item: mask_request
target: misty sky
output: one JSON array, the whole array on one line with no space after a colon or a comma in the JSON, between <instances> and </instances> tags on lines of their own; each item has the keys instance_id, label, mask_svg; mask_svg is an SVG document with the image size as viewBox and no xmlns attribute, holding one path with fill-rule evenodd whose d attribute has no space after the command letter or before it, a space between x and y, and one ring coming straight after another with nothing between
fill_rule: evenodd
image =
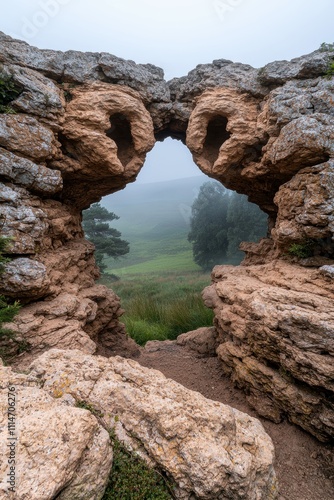
<instances>
[{"instance_id":1,"label":"misty sky","mask_svg":"<svg viewBox=\"0 0 334 500\"><path fill-rule=\"evenodd\" d=\"M2 11L0 22L0 30L11 36L24 40L37 47L64 50L70 49L95 52L109 52L123 58L134 60L138 63L151 63L164 68L166 79L186 74L198 64L210 62L215 59L224 58L260 67L274 60L290 59L311 52L319 47L321 42L334 42L333 20L334 0L126 0L10 0ZM163 143L158 143L149 155L137 181L142 182L163 180L200 174L199 170L193 165L190 154L180 141L167 140Z\"/></svg>"}]
</instances>

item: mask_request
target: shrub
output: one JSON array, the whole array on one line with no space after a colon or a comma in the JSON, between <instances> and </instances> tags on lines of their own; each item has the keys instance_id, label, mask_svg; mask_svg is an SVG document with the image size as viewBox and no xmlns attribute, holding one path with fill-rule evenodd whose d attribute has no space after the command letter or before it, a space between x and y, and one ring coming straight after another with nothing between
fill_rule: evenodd
<instances>
[{"instance_id":1,"label":"shrub","mask_svg":"<svg viewBox=\"0 0 334 500\"><path fill-rule=\"evenodd\" d=\"M79 399L74 406L88 410L94 415L102 426L108 431L113 447L113 462L108 484L102 500L169 500L174 497L171 493L172 487L168 480L158 471L148 466L145 461L138 456L135 452L131 451L120 441L117 438L114 430L109 428L103 418L102 412L96 408L90 403ZM115 422L119 420L116 415Z\"/></svg>"},{"instance_id":2,"label":"shrub","mask_svg":"<svg viewBox=\"0 0 334 500\"><path fill-rule=\"evenodd\" d=\"M333 52L334 50L334 43L329 43L323 42L320 46L319 50L322 52L326 52L328 51Z\"/></svg>"},{"instance_id":3,"label":"shrub","mask_svg":"<svg viewBox=\"0 0 334 500\"><path fill-rule=\"evenodd\" d=\"M108 485L102 500L169 500L173 498L171 491L171 487L162 474L151 468L137 455L133 452L129 451L115 436L114 432L109 432L111 440L113 444L113 464Z\"/></svg>"},{"instance_id":4,"label":"shrub","mask_svg":"<svg viewBox=\"0 0 334 500\"><path fill-rule=\"evenodd\" d=\"M11 113L15 113L15 110L9 104L16 99L20 95L21 91L15 84L12 78L7 76L0 76L0 113L5 113L9 114Z\"/></svg>"},{"instance_id":5,"label":"shrub","mask_svg":"<svg viewBox=\"0 0 334 500\"><path fill-rule=\"evenodd\" d=\"M331 62L326 73L325 74L326 77L329 78L333 77L334 75L334 62Z\"/></svg>"},{"instance_id":6,"label":"shrub","mask_svg":"<svg viewBox=\"0 0 334 500\"><path fill-rule=\"evenodd\" d=\"M301 259L310 257L313 255L315 243L313 240L307 240L301 243L294 243L289 247L288 252L291 255L297 257Z\"/></svg>"}]
</instances>

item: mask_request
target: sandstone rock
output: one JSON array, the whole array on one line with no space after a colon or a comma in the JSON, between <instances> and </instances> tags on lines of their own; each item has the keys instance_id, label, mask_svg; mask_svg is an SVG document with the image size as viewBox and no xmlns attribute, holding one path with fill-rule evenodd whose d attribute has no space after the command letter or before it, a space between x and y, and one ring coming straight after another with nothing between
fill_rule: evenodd
<instances>
[{"instance_id":1,"label":"sandstone rock","mask_svg":"<svg viewBox=\"0 0 334 500\"><path fill-rule=\"evenodd\" d=\"M226 177L230 186L233 175L235 185L240 177L240 171L230 166L246 163L250 148L255 148L263 139L261 132L257 130L258 100L233 89L220 89L208 90L201 95L190 118L187 133L187 145L193 154L195 161L205 173L220 179L224 182ZM217 142L217 134L220 140Z\"/></svg>"},{"instance_id":2,"label":"sandstone rock","mask_svg":"<svg viewBox=\"0 0 334 500\"><path fill-rule=\"evenodd\" d=\"M117 296L105 288L96 287L94 282L99 276L91 244L83 240L80 211L105 195L123 188L135 179L154 141L171 136L187 143L201 169L230 188L246 195L269 215L268 237L257 243L241 245L247 256L241 269L223 268L214 272L212 285L205 293L206 300L215 310L220 355L226 369L240 385L247 387L254 405L259 407L260 398L265 398L264 413L277 420L286 412L289 418L322 439L333 435L333 410L330 403L333 390L333 296L331 272L317 267L332 265L334 253L333 226L333 80L323 76L333 55L329 50L318 51L289 62L273 63L260 70L222 59L207 65L200 65L187 76L165 83L161 70L150 65L140 65L106 54L40 50L0 33L0 53L1 71L12 76L22 92L11 104L18 114L0 116L1 184L0 189L2 233L14 237L10 252L15 259L2 279L1 290L25 302L13 326L23 338L29 339L33 349L18 360L23 365L42 351L56 345L109 355L135 349L119 320L122 311ZM314 244L313 255L304 259L287 255L293 243L303 244L310 239Z\"/></svg>"},{"instance_id":3,"label":"sandstone rock","mask_svg":"<svg viewBox=\"0 0 334 500\"><path fill-rule=\"evenodd\" d=\"M227 406L206 399L198 393L193 392L166 378L159 372L144 368L135 362L118 357L107 360L101 357L86 356L79 351L50 350L33 363L31 376L39 378L44 390L53 396L67 393L77 399L86 401L104 414L104 419L109 426L114 427L117 420L116 432L127 436L128 442L164 469L177 485L177 498L233 498L266 499L276 498L277 493L275 476L273 468L273 446L270 438L264 431L259 421Z\"/></svg>"},{"instance_id":4,"label":"sandstone rock","mask_svg":"<svg viewBox=\"0 0 334 500\"><path fill-rule=\"evenodd\" d=\"M223 363L223 369L232 376L239 386L246 387L251 396L251 402L261 414L276 420L284 414L291 420L324 441L334 434L334 412L328 395L333 393L334 358L333 317L334 319L333 300L334 287L331 282L324 283L318 270L303 268L279 261L271 264L233 268L229 266L217 266L213 272L214 283L204 291L203 297L207 306L215 309L216 325L219 333L218 340L220 344L217 352ZM269 413L262 407L262 396L271 403ZM324 387L325 393L320 392L318 387Z\"/></svg>"},{"instance_id":5,"label":"sandstone rock","mask_svg":"<svg viewBox=\"0 0 334 500\"><path fill-rule=\"evenodd\" d=\"M149 104L151 114L158 129L166 124L171 107L169 87L164 79L163 70L151 64L137 64L133 61L128 61L106 53L85 53L70 50L64 53L51 50L42 50L31 46L20 40L15 40L0 32L0 42L2 50L0 56L0 61L34 69L34 76L36 71L41 72L47 77L58 81L83 84L89 81L100 80L129 87L139 92L145 104Z\"/></svg>"},{"instance_id":6,"label":"sandstone rock","mask_svg":"<svg viewBox=\"0 0 334 500\"><path fill-rule=\"evenodd\" d=\"M112 463L112 451L108 433L99 424L96 419L89 411L69 406L58 400L53 398L38 386L38 380L12 372L10 368L0 367L0 453L3 458L8 457L8 441L9 437L7 422L8 398L8 388L14 386L16 417L15 433L18 437L16 451L17 462L16 467L16 492L14 496L8 489L5 478L8 471L7 460L0 461L0 494L2 499L40 499L51 500L56 497L65 500L77 498L84 500L96 500L101 498L105 489Z\"/></svg>"},{"instance_id":7,"label":"sandstone rock","mask_svg":"<svg viewBox=\"0 0 334 500\"><path fill-rule=\"evenodd\" d=\"M83 196L84 200L76 201L85 207L90 202L99 199L101 195L109 193L120 178L125 183L134 179L140 170L144 162L146 153L152 148L155 142L151 116L145 108L138 93L124 87L97 82L72 91L73 100L67 105L66 119L63 132L65 139L65 148L76 160L71 161L71 167L81 171L81 176L85 175L87 180L82 179L79 196ZM65 176L67 169L67 162L58 164L59 168L65 168ZM71 200L76 195L74 187L71 183ZM65 198L67 196L65 183Z\"/></svg>"},{"instance_id":8,"label":"sandstone rock","mask_svg":"<svg viewBox=\"0 0 334 500\"><path fill-rule=\"evenodd\" d=\"M0 114L0 146L38 161L43 161L51 157L55 152L54 137L51 131L39 123L35 118L19 114L15 115L8 115Z\"/></svg>"},{"instance_id":9,"label":"sandstone rock","mask_svg":"<svg viewBox=\"0 0 334 500\"><path fill-rule=\"evenodd\" d=\"M202 357L215 356L218 345L217 338L217 330L213 327L205 327L192 331L179 335L176 341L177 345L185 346L196 352L198 356Z\"/></svg>"},{"instance_id":10,"label":"sandstone rock","mask_svg":"<svg viewBox=\"0 0 334 500\"><path fill-rule=\"evenodd\" d=\"M272 236L276 242L285 248L294 241L323 240L322 248L318 242L320 251L333 257L331 241L334 233L334 163L332 159L330 162L301 170L292 179L281 187L275 197L275 202L278 207L278 215L275 227L272 231ZM328 237L329 242L325 243Z\"/></svg>"}]
</instances>

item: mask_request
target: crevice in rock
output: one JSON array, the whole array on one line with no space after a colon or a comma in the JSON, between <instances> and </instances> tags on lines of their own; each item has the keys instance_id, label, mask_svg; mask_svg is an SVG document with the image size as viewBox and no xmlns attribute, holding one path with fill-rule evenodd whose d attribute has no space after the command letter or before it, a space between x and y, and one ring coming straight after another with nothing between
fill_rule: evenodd
<instances>
[{"instance_id":1,"label":"crevice in rock","mask_svg":"<svg viewBox=\"0 0 334 500\"><path fill-rule=\"evenodd\" d=\"M78 160L78 156L75 153L75 149L71 143L62 133L58 133L58 140L61 144L61 148L60 148L63 155L75 160Z\"/></svg>"},{"instance_id":2,"label":"crevice in rock","mask_svg":"<svg viewBox=\"0 0 334 500\"><path fill-rule=\"evenodd\" d=\"M125 115L121 113L117 113L110 116L110 121L111 127L106 131L106 135L116 143L118 150L117 155L119 159L124 166L130 162L135 155L135 149L132 135L131 130L131 126L129 121Z\"/></svg>"},{"instance_id":3,"label":"crevice in rock","mask_svg":"<svg viewBox=\"0 0 334 500\"><path fill-rule=\"evenodd\" d=\"M217 159L219 155L220 148L224 142L225 142L230 138L231 134L227 130L227 125L228 121L226 117L218 115L213 117L208 124L206 138L203 147L203 156L213 165Z\"/></svg>"}]
</instances>

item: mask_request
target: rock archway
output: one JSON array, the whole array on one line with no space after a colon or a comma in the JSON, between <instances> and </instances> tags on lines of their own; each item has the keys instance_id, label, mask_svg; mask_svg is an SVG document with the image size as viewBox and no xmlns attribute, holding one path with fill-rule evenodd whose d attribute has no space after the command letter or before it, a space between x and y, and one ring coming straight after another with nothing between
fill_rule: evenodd
<instances>
[{"instance_id":1,"label":"rock archway","mask_svg":"<svg viewBox=\"0 0 334 500\"><path fill-rule=\"evenodd\" d=\"M112 291L95 283L98 273L94 260L92 245L84 239L81 224L81 209L134 181L155 141L168 136L175 137L186 143L200 169L229 188L246 195L270 216L270 236L258 244L242 245L247 257L241 267L217 267L213 272L213 283L204 293L205 302L215 311L218 334L217 352L229 374L248 391L251 403L263 414L277 421L285 415L321 439L327 439L334 434L333 387L334 320L333 169L333 81L323 77L333 56L330 51L318 51L290 62L271 63L261 70L223 60L199 66L187 76L166 82L160 69L150 65L140 65L105 54L44 51L0 35L1 74L11 79L21 94L10 104L13 114L0 114L1 201L2 233L13 238L10 254L14 259L7 265L0 292L19 299L24 305L15 322L15 328L32 346L26 361L52 347L77 348L89 354L95 353L98 340L102 338L112 352L125 354L135 349L118 320L122 312L118 298ZM288 253L294 243L302 249L312 241L312 256L303 259Z\"/></svg>"}]
</instances>

